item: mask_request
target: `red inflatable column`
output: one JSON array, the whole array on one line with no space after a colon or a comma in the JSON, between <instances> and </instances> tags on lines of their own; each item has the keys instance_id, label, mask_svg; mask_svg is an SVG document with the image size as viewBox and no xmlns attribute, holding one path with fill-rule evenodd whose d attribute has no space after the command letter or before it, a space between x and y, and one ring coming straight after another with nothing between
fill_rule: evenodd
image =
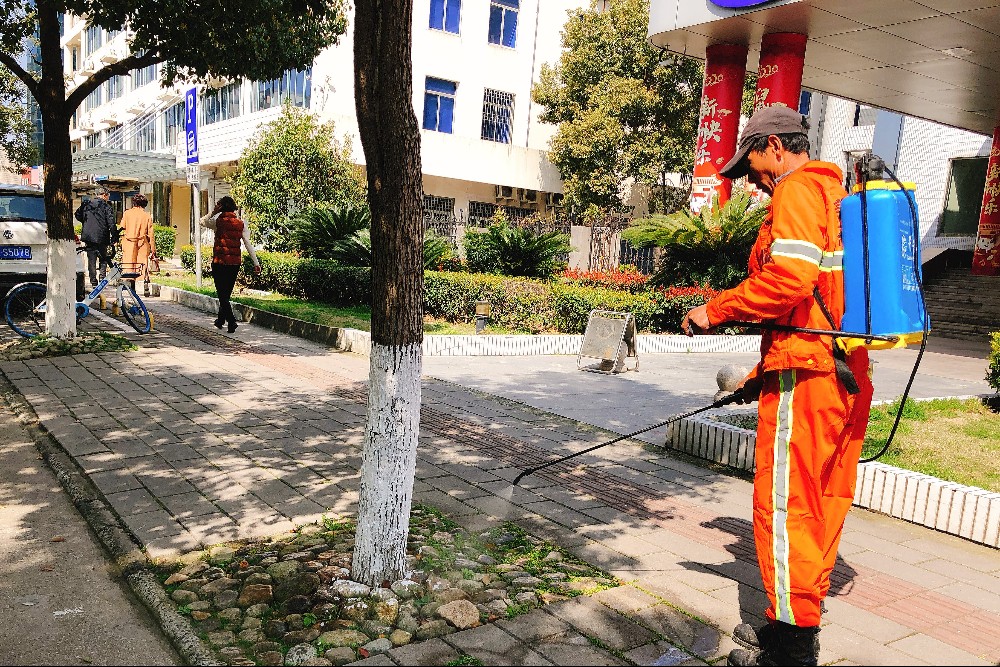
<instances>
[{"instance_id":1,"label":"red inflatable column","mask_svg":"<svg viewBox=\"0 0 1000 667\"><path fill-rule=\"evenodd\" d=\"M731 181L719 175L719 171L734 154L737 146L741 105L745 79L748 47L739 45L719 44L707 47L706 56L705 75L696 148L691 199L691 209L697 213L702 206L711 204L713 196L718 195L720 206L730 199Z\"/></svg>"},{"instance_id":2,"label":"red inflatable column","mask_svg":"<svg viewBox=\"0 0 1000 667\"><path fill-rule=\"evenodd\" d=\"M807 36L796 33L772 33L764 36L761 43L761 52L759 64L757 90L755 100L755 109L777 105L782 105L798 110L804 64Z\"/></svg>"},{"instance_id":3,"label":"red inflatable column","mask_svg":"<svg viewBox=\"0 0 1000 667\"><path fill-rule=\"evenodd\" d=\"M972 267L972 275L989 276L1000 275L1000 126L997 126L994 133L987 173L983 200Z\"/></svg>"}]
</instances>

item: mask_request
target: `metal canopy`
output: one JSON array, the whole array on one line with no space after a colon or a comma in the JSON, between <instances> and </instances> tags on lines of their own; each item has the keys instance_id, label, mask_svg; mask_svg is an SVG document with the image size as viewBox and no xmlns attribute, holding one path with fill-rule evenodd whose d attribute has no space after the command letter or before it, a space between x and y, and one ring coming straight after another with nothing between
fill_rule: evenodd
<instances>
[{"instance_id":1,"label":"metal canopy","mask_svg":"<svg viewBox=\"0 0 1000 667\"><path fill-rule=\"evenodd\" d=\"M771 32L796 32L808 35L804 88L991 136L1000 119L1000 0L777 0L749 10L723 10L707 0L661 0L652 6L649 31L652 44L704 59L706 47L720 42L750 45L748 68L756 71L761 37Z\"/></svg>"},{"instance_id":2,"label":"metal canopy","mask_svg":"<svg viewBox=\"0 0 1000 667\"><path fill-rule=\"evenodd\" d=\"M105 176L109 180L119 180L145 182L185 180L185 171L176 167L176 160L173 154L153 153L98 147L79 151L73 154L73 180L80 180L95 176Z\"/></svg>"}]
</instances>

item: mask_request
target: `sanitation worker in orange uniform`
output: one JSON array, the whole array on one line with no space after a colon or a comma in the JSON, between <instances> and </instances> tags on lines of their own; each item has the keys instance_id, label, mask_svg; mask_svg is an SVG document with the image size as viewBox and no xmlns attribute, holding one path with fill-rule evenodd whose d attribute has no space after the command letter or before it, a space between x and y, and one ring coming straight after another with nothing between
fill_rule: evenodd
<instances>
[{"instance_id":1,"label":"sanitation worker in orange uniform","mask_svg":"<svg viewBox=\"0 0 1000 667\"><path fill-rule=\"evenodd\" d=\"M808 123L796 110L776 105L756 112L746 125L735 156L721 171L727 178L747 177L772 198L750 258L748 279L686 315L682 325L689 334L709 332L724 321L762 322L761 361L741 384L746 399L759 401L753 505L754 535L759 566L770 605L765 614L770 622L758 630L742 623L734 630L733 639L746 648L731 651L729 665L818 665L821 604L827 594L846 515L853 501L857 468L866 429L872 393L867 350L861 347L846 354L830 336L766 329L767 324L816 329L839 329L844 309L839 203L845 196L842 171L834 164L809 159Z\"/></svg>"}]
</instances>

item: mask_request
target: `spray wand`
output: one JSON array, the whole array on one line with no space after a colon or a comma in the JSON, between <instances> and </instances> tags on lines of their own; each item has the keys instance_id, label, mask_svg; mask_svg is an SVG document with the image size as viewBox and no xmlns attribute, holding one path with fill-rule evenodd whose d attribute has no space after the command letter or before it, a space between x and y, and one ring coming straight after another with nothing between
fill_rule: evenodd
<instances>
[{"instance_id":1,"label":"spray wand","mask_svg":"<svg viewBox=\"0 0 1000 667\"><path fill-rule=\"evenodd\" d=\"M590 452L616 443L669 424L695 415L708 410L718 408L736 402L741 402L744 398L742 389L738 389L732 393L725 396L709 405L678 415L659 423L633 432L603 443L595 445L580 451L554 460L522 471L512 482L516 487L522 478L537 471Z\"/></svg>"}]
</instances>

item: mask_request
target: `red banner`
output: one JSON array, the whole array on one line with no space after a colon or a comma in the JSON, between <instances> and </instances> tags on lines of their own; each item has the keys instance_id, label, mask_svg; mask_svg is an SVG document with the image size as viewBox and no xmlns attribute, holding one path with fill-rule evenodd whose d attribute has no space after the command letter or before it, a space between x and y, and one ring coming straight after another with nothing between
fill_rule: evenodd
<instances>
[{"instance_id":1,"label":"red banner","mask_svg":"<svg viewBox=\"0 0 1000 667\"><path fill-rule=\"evenodd\" d=\"M807 35L795 33L772 33L764 36L761 43L761 53L759 62L757 90L754 110L775 105L783 105L793 109L798 109L804 65Z\"/></svg>"},{"instance_id":2,"label":"red banner","mask_svg":"<svg viewBox=\"0 0 1000 667\"><path fill-rule=\"evenodd\" d=\"M1000 275L1000 125L995 131L989 160L982 207L973 259L972 275L993 276Z\"/></svg>"},{"instance_id":3,"label":"red banner","mask_svg":"<svg viewBox=\"0 0 1000 667\"><path fill-rule=\"evenodd\" d=\"M696 148L691 199L691 209L697 213L704 205L710 205L714 196L718 194L720 206L729 200L732 185L730 180L720 176L719 171L735 153L738 139L740 113L746 70L748 47L739 45L719 44L707 47L706 56L705 75Z\"/></svg>"}]
</instances>

